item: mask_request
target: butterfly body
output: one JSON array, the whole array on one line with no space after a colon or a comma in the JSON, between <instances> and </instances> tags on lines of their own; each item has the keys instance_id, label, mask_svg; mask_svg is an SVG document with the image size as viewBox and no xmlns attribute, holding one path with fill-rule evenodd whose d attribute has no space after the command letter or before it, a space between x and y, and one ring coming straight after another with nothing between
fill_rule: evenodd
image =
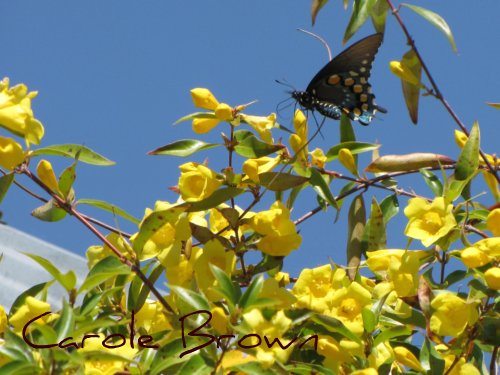
<instances>
[{"instance_id":1,"label":"butterfly body","mask_svg":"<svg viewBox=\"0 0 500 375\"><path fill-rule=\"evenodd\" d=\"M383 108L376 105L368 79L370 75L371 65L382 42L383 34L374 34L363 39L354 44L334 58L319 71L311 81L305 91L292 91L292 97L306 110L316 110L323 115L336 120L340 119L342 113L348 115L351 119L359 122L363 125L368 125L377 111L384 113L388 112Z\"/></svg>"}]
</instances>

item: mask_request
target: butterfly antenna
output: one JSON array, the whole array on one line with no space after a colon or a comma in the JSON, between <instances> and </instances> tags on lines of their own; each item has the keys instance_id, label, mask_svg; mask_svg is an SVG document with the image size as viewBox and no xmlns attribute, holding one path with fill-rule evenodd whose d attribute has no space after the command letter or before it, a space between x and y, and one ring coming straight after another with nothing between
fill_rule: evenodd
<instances>
[{"instance_id":1,"label":"butterfly antenna","mask_svg":"<svg viewBox=\"0 0 500 375\"><path fill-rule=\"evenodd\" d=\"M294 104L292 103L294 102L290 101L294 99L292 97L288 97L277 104L276 108L276 112L278 116L284 119L289 119L289 117L286 117L281 115L281 111L282 111ZM291 102L285 105L284 104L289 101Z\"/></svg>"},{"instance_id":2,"label":"butterfly antenna","mask_svg":"<svg viewBox=\"0 0 500 375\"><path fill-rule=\"evenodd\" d=\"M326 117L323 117L323 120L319 123L314 113L315 112L311 112L315 122L318 129L318 131L323 140L325 139L321 131L321 129L326 119Z\"/></svg>"},{"instance_id":3,"label":"butterfly antenna","mask_svg":"<svg viewBox=\"0 0 500 375\"><path fill-rule=\"evenodd\" d=\"M296 91L296 88L292 85L285 80L287 79L284 79L280 80L275 80L275 82L281 85L283 85L289 88L294 91Z\"/></svg>"},{"instance_id":4,"label":"butterfly antenna","mask_svg":"<svg viewBox=\"0 0 500 375\"><path fill-rule=\"evenodd\" d=\"M332 55L331 50L328 44L323 38L316 34L312 32L299 28L297 30L312 36L318 40L323 44L327 51L329 60L330 62L332 59Z\"/></svg>"}]
</instances>

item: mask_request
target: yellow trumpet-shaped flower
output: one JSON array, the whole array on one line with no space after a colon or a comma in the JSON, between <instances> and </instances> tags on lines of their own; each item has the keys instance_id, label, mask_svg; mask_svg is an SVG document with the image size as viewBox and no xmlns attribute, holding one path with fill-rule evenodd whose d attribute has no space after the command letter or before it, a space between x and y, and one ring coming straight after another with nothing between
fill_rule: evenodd
<instances>
[{"instance_id":1,"label":"yellow trumpet-shaped flower","mask_svg":"<svg viewBox=\"0 0 500 375\"><path fill-rule=\"evenodd\" d=\"M487 228L492 232L494 236L500 236L500 208L496 208L489 213L487 217Z\"/></svg>"},{"instance_id":2,"label":"yellow trumpet-shaped flower","mask_svg":"<svg viewBox=\"0 0 500 375\"><path fill-rule=\"evenodd\" d=\"M477 303L468 303L453 293L449 292L445 292L440 294L439 294L432 300L431 305L433 312L430 321L430 329L435 333L442 336L449 336L456 337L460 335L466 327L468 325L473 325L478 319Z\"/></svg>"},{"instance_id":3,"label":"yellow trumpet-shaped flower","mask_svg":"<svg viewBox=\"0 0 500 375\"><path fill-rule=\"evenodd\" d=\"M410 83L414 85L420 85L420 81L418 77L413 73L411 69L402 62L398 61L391 61L390 64L390 71L401 79Z\"/></svg>"},{"instance_id":4,"label":"yellow trumpet-shaped flower","mask_svg":"<svg viewBox=\"0 0 500 375\"><path fill-rule=\"evenodd\" d=\"M178 184L179 190L183 200L188 202L199 201L209 196L221 186L222 182L217 179L217 174L213 171L205 166L204 165L192 162L189 162L179 166L181 173Z\"/></svg>"},{"instance_id":5,"label":"yellow trumpet-shaped flower","mask_svg":"<svg viewBox=\"0 0 500 375\"><path fill-rule=\"evenodd\" d=\"M1 304L0 306L0 335L2 335L5 331L7 327L7 316L4 308Z\"/></svg>"},{"instance_id":6,"label":"yellow trumpet-shaped flower","mask_svg":"<svg viewBox=\"0 0 500 375\"><path fill-rule=\"evenodd\" d=\"M39 300L29 295L22 306L18 308L16 312L10 317L9 322L13 327L16 333L21 334L25 326L29 321L42 314L51 311L51 307L49 303ZM31 327L31 324L29 328L34 328L38 324L43 325L57 317L54 313L50 315L47 315L39 319Z\"/></svg>"},{"instance_id":7,"label":"yellow trumpet-shaped flower","mask_svg":"<svg viewBox=\"0 0 500 375\"><path fill-rule=\"evenodd\" d=\"M339 160L344 167L356 176L358 173L355 160L350 150L346 148L341 148L339 151L338 156Z\"/></svg>"},{"instance_id":8,"label":"yellow trumpet-shaped flower","mask_svg":"<svg viewBox=\"0 0 500 375\"><path fill-rule=\"evenodd\" d=\"M484 277L487 284L490 289L496 290L500 290L500 268L498 267L492 267L484 273Z\"/></svg>"},{"instance_id":9,"label":"yellow trumpet-shaped flower","mask_svg":"<svg viewBox=\"0 0 500 375\"><path fill-rule=\"evenodd\" d=\"M421 198L413 198L409 200L409 203L404 212L409 221L405 229L405 234L409 237L421 240L424 246L429 246L450 232L457 224L452 212L453 208L453 204L446 204L443 197L436 197L432 203L429 203L425 200Z\"/></svg>"},{"instance_id":10,"label":"yellow trumpet-shaped flower","mask_svg":"<svg viewBox=\"0 0 500 375\"><path fill-rule=\"evenodd\" d=\"M190 91L194 105L197 107L209 110L215 110L219 104L218 100L214 96L211 91L205 88L195 88Z\"/></svg>"},{"instance_id":11,"label":"yellow trumpet-shaped flower","mask_svg":"<svg viewBox=\"0 0 500 375\"><path fill-rule=\"evenodd\" d=\"M461 260L467 267L471 268L475 268L483 266L500 257L500 237L489 238L483 239L468 247L461 251Z\"/></svg>"},{"instance_id":12,"label":"yellow trumpet-shaped flower","mask_svg":"<svg viewBox=\"0 0 500 375\"><path fill-rule=\"evenodd\" d=\"M322 149L318 148L316 148L316 149L310 152L312 164L317 167L320 168L324 168L324 166L327 160L327 158Z\"/></svg>"},{"instance_id":13,"label":"yellow trumpet-shaped flower","mask_svg":"<svg viewBox=\"0 0 500 375\"><path fill-rule=\"evenodd\" d=\"M248 124L256 131L257 131L262 140L268 143L272 143L273 139L272 138L271 130L276 124L276 113L271 113L268 117L261 116L257 116L241 114L240 116L242 121Z\"/></svg>"},{"instance_id":14,"label":"yellow trumpet-shaped flower","mask_svg":"<svg viewBox=\"0 0 500 375\"><path fill-rule=\"evenodd\" d=\"M225 103L219 103L211 91L205 88L196 88L191 90L191 95L195 106L214 112L207 112L206 114L194 118L192 124L193 131L198 134L203 134L208 132L218 125L222 121L233 121L236 110L227 104Z\"/></svg>"},{"instance_id":15,"label":"yellow trumpet-shaped flower","mask_svg":"<svg viewBox=\"0 0 500 375\"><path fill-rule=\"evenodd\" d=\"M0 137L0 166L8 170L12 170L24 161L24 152L20 144L10 138Z\"/></svg>"},{"instance_id":16,"label":"yellow trumpet-shaped flower","mask_svg":"<svg viewBox=\"0 0 500 375\"><path fill-rule=\"evenodd\" d=\"M0 83L0 125L15 134L24 138L28 144L30 143L39 144L40 141L44 134L44 128L40 121L35 118L31 106L31 100L37 96L37 92L28 92L28 88L24 84L20 84L13 87L9 88L9 78L4 78Z\"/></svg>"},{"instance_id":17,"label":"yellow trumpet-shaped flower","mask_svg":"<svg viewBox=\"0 0 500 375\"><path fill-rule=\"evenodd\" d=\"M260 158L254 159L249 159L244 162L242 167L243 171L247 176L249 178L256 183L260 182L259 178L259 174L272 171L280 162L280 157L278 156L274 158L269 157L265 156Z\"/></svg>"},{"instance_id":18,"label":"yellow trumpet-shaped flower","mask_svg":"<svg viewBox=\"0 0 500 375\"><path fill-rule=\"evenodd\" d=\"M419 372L425 372L425 370L422 366L420 362L411 351L410 351L405 347L401 346L393 347L393 353L394 351L396 361L404 366L405 366Z\"/></svg>"}]
</instances>

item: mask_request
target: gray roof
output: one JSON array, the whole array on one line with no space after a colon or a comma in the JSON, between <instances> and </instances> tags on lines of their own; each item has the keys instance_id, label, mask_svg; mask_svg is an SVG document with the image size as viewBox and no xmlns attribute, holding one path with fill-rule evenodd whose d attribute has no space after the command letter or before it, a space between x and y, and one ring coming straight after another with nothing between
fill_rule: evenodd
<instances>
[{"instance_id":1,"label":"gray roof","mask_svg":"<svg viewBox=\"0 0 500 375\"><path fill-rule=\"evenodd\" d=\"M0 303L7 311L15 300L17 296L34 285L51 280L52 276L33 260L21 252L35 254L49 260L63 273L72 270L76 273L79 285L81 283L88 271L85 258L72 253L66 250L8 226L0 225L0 254L4 255L0 263ZM55 282L49 289L48 301L55 308L61 306L62 297L67 295L66 291Z\"/></svg>"}]
</instances>

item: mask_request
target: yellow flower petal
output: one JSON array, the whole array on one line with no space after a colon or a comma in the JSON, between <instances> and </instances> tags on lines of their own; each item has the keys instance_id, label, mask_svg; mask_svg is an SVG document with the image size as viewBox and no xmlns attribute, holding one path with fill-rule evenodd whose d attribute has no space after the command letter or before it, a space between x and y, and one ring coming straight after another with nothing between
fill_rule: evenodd
<instances>
[{"instance_id":1,"label":"yellow flower petal","mask_svg":"<svg viewBox=\"0 0 500 375\"><path fill-rule=\"evenodd\" d=\"M192 122L192 128L195 133L199 134L203 134L207 133L217 126L220 122L221 121L217 118L214 119L210 118L195 118Z\"/></svg>"},{"instance_id":2,"label":"yellow flower petal","mask_svg":"<svg viewBox=\"0 0 500 375\"><path fill-rule=\"evenodd\" d=\"M229 104L223 103L219 103L215 110L215 114L218 119L224 121L228 121L233 120L233 108L228 105Z\"/></svg>"},{"instance_id":3,"label":"yellow flower petal","mask_svg":"<svg viewBox=\"0 0 500 375\"><path fill-rule=\"evenodd\" d=\"M339 151L338 156L339 160L344 167L352 173L356 175L358 174L356 164L353 156L350 150L346 148L341 148Z\"/></svg>"},{"instance_id":4,"label":"yellow flower petal","mask_svg":"<svg viewBox=\"0 0 500 375\"><path fill-rule=\"evenodd\" d=\"M24 161L24 152L20 144L16 142L10 138L0 137L0 166L8 170L12 170Z\"/></svg>"},{"instance_id":5,"label":"yellow flower petal","mask_svg":"<svg viewBox=\"0 0 500 375\"><path fill-rule=\"evenodd\" d=\"M492 232L494 236L500 236L500 208L496 208L489 213L487 219L487 228Z\"/></svg>"},{"instance_id":6,"label":"yellow flower petal","mask_svg":"<svg viewBox=\"0 0 500 375\"><path fill-rule=\"evenodd\" d=\"M203 88L195 88L190 91L194 105L197 107L209 110L215 110L219 103L209 89Z\"/></svg>"},{"instance_id":7,"label":"yellow flower petal","mask_svg":"<svg viewBox=\"0 0 500 375\"><path fill-rule=\"evenodd\" d=\"M489 288L495 290L500 290L500 268L498 267L492 267L485 272L484 275L486 282Z\"/></svg>"},{"instance_id":8,"label":"yellow flower petal","mask_svg":"<svg viewBox=\"0 0 500 375\"><path fill-rule=\"evenodd\" d=\"M412 70L403 63L399 61L391 61L390 64L390 71L401 79L410 83L418 86L420 85L420 81L417 76L416 77Z\"/></svg>"},{"instance_id":9,"label":"yellow flower petal","mask_svg":"<svg viewBox=\"0 0 500 375\"><path fill-rule=\"evenodd\" d=\"M50 162L46 160L41 160L37 166L37 174L40 179L51 191L55 192L59 192L58 182Z\"/></svg>"}]
</instances>

